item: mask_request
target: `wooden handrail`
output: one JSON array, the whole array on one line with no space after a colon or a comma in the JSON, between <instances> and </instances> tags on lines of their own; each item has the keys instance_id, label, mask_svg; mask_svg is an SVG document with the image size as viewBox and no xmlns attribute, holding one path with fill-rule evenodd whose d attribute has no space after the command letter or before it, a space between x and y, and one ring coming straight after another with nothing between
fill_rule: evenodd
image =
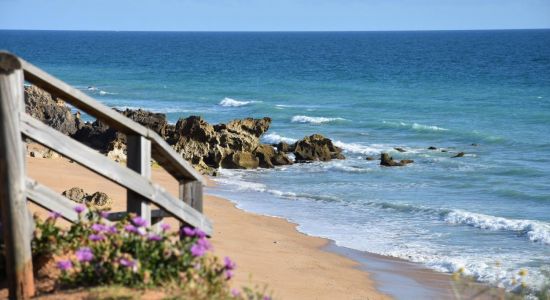
<instances>
[{"instance_id":1,"label":"wooden handrail","mask_svg":"<svg viewBox=\"0 0 550 300\"><path fill-rule=\"evenodd\" d=\"M9 53L0 51L0 204L4 242L6 246L6 257L10 295L10 299L25 299L34 295L34 286L30 248L32 224L26 204L27 199L49 210L60 213L65 220L74 221L78 220L78 215L73 210L74 202L29 178L25 174L23 135L77 162L86 168L127 189L127 212L136 212L148 221L157 220L169 214L185 224L202 229L209 237L213 232L210 220L202 214L202 193L205 179L154 131L141 125L20 58ZM128 157L126 168L85 145L54 129L25 113L23 85L25 80L76 107L126 135ZM151 181L151 161L152 157L179 182L179 199L169 194L162 188ZM124 212L114 214L112 220L120 219ZM154 204L162 210L152 211L149 204Z\"/></svg>"}]
</instances>

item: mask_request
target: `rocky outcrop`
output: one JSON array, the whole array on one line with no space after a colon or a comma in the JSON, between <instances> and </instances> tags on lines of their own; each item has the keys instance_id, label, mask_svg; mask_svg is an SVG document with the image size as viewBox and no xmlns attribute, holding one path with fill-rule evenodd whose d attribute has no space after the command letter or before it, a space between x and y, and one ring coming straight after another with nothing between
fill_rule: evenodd
<instances>
[{"instance_id":1,"label":"rocky outcrop","mask_svg":"<svg viewBox=\"0 0 550 300\"><path fill-rule=\"evenodd\" d=\"M332 159L344 159L345 157L341 154L342 150L341 148L335 146L330 139L318 134L314 134L303 139L295 143L294 148L294 153L297 162L308 161L328 161Z\"/></svg>"},{"instance_id":2,"label":"rocky outcrop","mask_svg":"<svg viewBox=\"0 0 550 300\"><path fill-rule=\"evenodd\" d=\"M78 113L73 114L70 109L62 100L53 98L50 94L35 86L25 86L25 109L27 113L59 131L68 135L74 134L83 124Z\"/></svg>"},{"instance_id":3,"label":"rocky outcrop","mask_svg":"<svg viewBox=\"0 0 550 300\"><path fill-rule=\"evenodd\" d=\"M399 152L408 152L406 150L400 147L396 147L393 149Z\"/></svg>"},{"instance_id":4,"label":"rocky outcrop","mask_svg":"<svg viewBox=\"0 0 550 300\"><path fill-rule=\"evenodd\" d=\"M291 145L282 142L274 146L260 143L260 137L269 129L272 120L267 117L258 119L250 118L234 120L224 124L210 124L197 115L179 119L175 125L168 123L164 114L154 113L139 109L135 110L128 110L118 112L156 132L164 139L185 159L192 163L199 171L209 174L214 174L216 168L272 168L276 166L287 165L294 163L286 154L293 153L296 158L296 162L327 161L333 159L343 159L342 150L334 145L330 139L317 134L305 138ZM36 87L26 87L25 94L28 113L77 140L105 154L111 159L121 162L126 160L126 136L98 120L91 122L82 122L79 113L72 114L70 109L63 101L53 98L47 93Z\"/></svg>"},{"instance_id":5,"label":"rocky outcrop","mask_svg":"<svg viewBox=\"0 0 550 300\"><path fill-rule=\"evenodd\" d=\"M389 167L398 166L404 166L406 165L415 162L412 160L402 160L398 162L398 161L393 160L393 156L392 158L388 153L381 153L381 160L380 165Z\"/></svg>"}]
</instances>

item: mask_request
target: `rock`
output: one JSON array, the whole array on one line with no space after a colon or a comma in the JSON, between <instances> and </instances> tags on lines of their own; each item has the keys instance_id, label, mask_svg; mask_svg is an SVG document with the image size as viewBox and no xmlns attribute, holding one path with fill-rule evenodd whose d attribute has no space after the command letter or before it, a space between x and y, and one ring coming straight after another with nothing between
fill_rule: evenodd
<instances>
[{"instance_id":1,"label":"rock","mask_svg":"<svg viewBox=\"0 0 550 300\"><path fill-rule=\"evenodd\" d=\"M125 144L126 140L125 136L119 133L115 130L109 127L105 124L97 120L92 123L88 123L84 124L81 128L72 135L73 138L85 144L86 145L103 153L107 153L112 150L114 150L109 148L114 142L118 140L120 142Z\"/></svg>"},{"instance_id":2,"label":"rock","mask_svg":"<svg viewBox=\"0 0 550 300\"><path fill-rule=\"evenodd\" d=\"M166 115L159 113L154 113L140 109L136 110L125 109L127 110L121 112L122 114L148 128L153 130L157 133L162 137L166 137L167 130L168 126L166 119Z\"/></svg>"},{"instance_id":3,"label":"rock","mask_svg":"<svg viewBox=\"0 0 550 300\"><path fill-rule=\"evenodd\" d=\"M242 152L238 151L226 157L222 160L221 164L223 168L236 169L253 169L259 167L259 160L256 156L249 152Z\"/></svg>"},{"instance_id":4,"label":"rock","mask_svg":"<svg viewBox=\"0 0 550 300\"><path fill-rule=\"evenodd\" d=\"M127 161L127 147L125 143L120 140L116 140L109 143L108 149L112 149L111 150L107 152L107 157L117 162L123 162Z\"/></svg>"},{"instance_id":5,"label":"rock","mask_svg":"<svg viewBox=\"0 0 550 300\"><path fill-rule=\"evenodd\" d=\"M48 149L43 155L42 157L44 158L55 159L59 158L60 156L58 153L50 149Z\"/></svg>"},{"instance_id":6,"label":"rock","mask_svg":"<svg viewBox=\"0 0 550 300\"><path fill-rule=\"evenodd\" d=\"M380 165L385 166L391 167L396 166L404 166L406 165L415 162L412 160L402 160L398 162L394 160L393 159L388 153L382 153L381 156L381 161Z\"/></svg>"},{"instance_id":7,"label":"rock","mask_svg":"<svg viewBox=\"0 0 550 300\"><path fill-rule=\"evenodd\" d=\"M88 196L88 194L86 194L82 188L76 187L74 187L70 189L63 192L62 195L69 199L78 203L82 203L85 202L85 201Z\"/></svg>"},{"instance_id":8,"label":"rock","mask_svg":"<svg viewBox=\"0 0 550 300\"><path fill-rule=\"evenodd\" d=\"M290 165L293 164L292 160L286 155L285 154L281 152L277 152L271 161L272 161L273 165L278 166L286 165Z\"/></svg>"},{"instance_id":9,"label":"rock","mask_svg":"<svg viewBox=\"0 0 550 300\"><path fill-rule=\"evenodd\" d=\"M227 129L238 132L246 132L255 136L259 138L262 134L266 132L269 128L272 120L268 117L263 117L265 118L259 119L248 118L242 119L234 120L226 124Z\"/></svg>"},{"instance_id":10,"label":"rock","mask_svg":"<svg viewBox=\"0 0 550 300\"><path fill-rule=\"evenodd\" d=\"M448 152L448 150L444 149L442 149L441 152Z\"/></svg>"},{"instance_id":11,"label":"rock","mask_svg":"<svg viewBox=\"0 0 550 300\"><path fill-rule=\"evenodd\" d=\"M400 164L405 165L407 164L414 163L414 160L408 159L403 159L405 160L400 160Z\"/></svg>"},{"instance_id":12,"label":"rock","mask_svg":"<svg viewBox=\"0 0 550 300\"><path fill-rule=\"evenodd\" d=\"M262 144L257 147L255 151L255 155L259 160L259 166L263 168L273 168L274 164L272 163L272 159L273 159L276 153L274 149L271 145Z\"/></svg>"},{"instance_id":13,"label":"rock","mask_svg":"<svg viewBox=\"0 0 550 300\"><path fill-rule=\"evenodd\" d=\"M293 152L294 150L294 145L289 145L288 143L284 142L278 142L280 143L276 144L276 147L279 152L287 153L289 152Z\"/></svg>"},{"instance_id":14,"label":"rock","mask_svg":"<svg viewBox=\"0 0 550 300\"><path fill-rule=\"evenodd\" d=\"M44 153L42 151L34 150L35 151L30 151L30 154L29 152L30 157L38 158L42 158L44 157Z\"/></svg>"},{"instance_id":15,"label":"rock","mask_svg":"<svg viewBox=\"0 0 550 300\"><path fill-rule=\"evenodd\" d=\"M85 200L86 204L96 208L109 209L112 205L113 200L106 194L102 192L97 192L85 198Z\"/></svg>"},{"instance_id":16,"label":"rock","mask_svg":"<svg viewBox=\"0 0 550 300\"><path fill-rule=\"evenodd\" d=\"M430 150L437 150L437 147L431 146L426 149Z\"/></svg>"},{"instance_id":17,"label":"rock","mask_svg":"<svg viewBox=\"0 0 550 300\"><path fill-rule=\"evenodd\" d=\"M368 156L367 155L366 160L371 161L376 160L376 158L372 156Z\"/></svg>"},{"instance_id":18,"label":"rock","mask_svg":"<svg viewBox=\"0 0 550 300\"><path fill-rule=\"evenodd\" d=\"M334 146L331 140L323 136L318 134L314 134L299 141L295 144L294 154L297 162L304 161L328 161L332 159L344 159L345 157L341 153L343 150L335 146Z\"/></svg>"},{"instance_id":19,"label":"rock","mask_svg":"<svg viewBox=\"0 0 550 300\"><path fill-rule=\"evenodd\" d=\"M454 158L464 157L465 153L463 152L459 152L459 153L451 157Z\"/></svg>"},{"instance_id":20,"label":"rock","mask_svg":"<svg viewBox=\"0 0 550 300\"><path fill-rule=\"evenodd\" d=\"M404 149L399 147L395 147L394 149L399 152L408 152Z\"/></svg>"},{"instance_id":21,"label":"rock","mask_svg":"<svg viewBox=\"0 0 550 300\"><path fill-rule=\"evenodd\" d=\"M472 143L471 146L476 147L479 145L476 143Z\"/></svg>"},{"instance_id":22,"label":"rock","mask_svg":"<svg viewBox=\"0 0 550 300\"><path fill-rule=\"evenodd\" d=\"M71 113L71 109L60 99L53 99L49 93L35 86L31 85L24 88L25 100L25 110L27 113L66 135L72 135L83 125L81 120Z\"/></svg>"}]
</instances>

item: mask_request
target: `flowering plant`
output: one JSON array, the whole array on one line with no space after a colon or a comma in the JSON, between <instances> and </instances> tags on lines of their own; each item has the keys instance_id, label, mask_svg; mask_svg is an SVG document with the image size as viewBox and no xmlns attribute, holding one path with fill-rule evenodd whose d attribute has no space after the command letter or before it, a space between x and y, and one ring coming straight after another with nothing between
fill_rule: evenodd
<instances>
[{"instance_id":1,"label":"flowering plant","mask_svg":"<svg viewBox=\"0 0 550 300\"><path fill-rule=\"evenodd\" d=\"M40 255L54 257L58 268L61 272L58 282L60 287L70 288L74 287L108 285L121 285L138 288L159 287L175 287L187 297L195 299L271 299L263 293L245 288L242 292L229 289L229 281L233 276L236 265L228 256L222 261L208 252L212 248L207 236L199 229L184 227L178 231L170 231L169 224L161 224L154 229L142 218L131 213L120 222L112 223L107 220L108 212L90 210L84 215L85 207L77 206L75 210L80 218L67 229L63 229L56 224L59 214L53 213L45 220L36 219L36 229L32 244L34 256Z\"/></svg>"}]
</instances>

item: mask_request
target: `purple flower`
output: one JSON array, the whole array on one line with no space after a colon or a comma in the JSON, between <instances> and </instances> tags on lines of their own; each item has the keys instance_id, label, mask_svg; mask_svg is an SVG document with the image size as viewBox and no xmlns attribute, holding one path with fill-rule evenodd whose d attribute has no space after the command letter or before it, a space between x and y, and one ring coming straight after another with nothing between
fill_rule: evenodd
<instances>
[{"instance_id":1,"label":"purple flower","mask_svg":"<svg viewBox=\"0 0 550 300\"><path fill-rule=\"evenodd\" d=\"M202 230L201 230L197 228L195 229L196 235L197 237L202 238L206 237L205 231L204 233Z\"/></svg>"},{"instance_id":2,"label":"purple flower","mask_svg":"<svg viewBox=\"0 0 550 300\"><path fill-rule=\"evenodd\" d=\"M111 234L117 234L118 232L118 230L115 225L110 225L112 226L108 226L106 229L107 232Z\"/></svg>"},{"instance_id":3,"label":"purple flower","mask_svg":"<svg viewBox=\"0 0 550 300\"><path fill-rule=\"evenodd\" d=\"M271 300L271 297L269 296L265 296L264 295L263 300Z\"/></svg>"},{"instance_id":4,"label":"purple flower","mask_svg":"<svg viewBox=\"0 0 550 300\"><path fill-rule=\"evenodd\" d=\"M148 240L153 241L161 241L162 239L162 237L160 235L156 234L150 234L148 238Z\"/></svg>"},{"instance_id":5,"label":"purple flower","mask_svg":"<svg viewBox=\"0 0 550 300\"><path fill-rule=\"evenodd\" d=\"M132 222L136 227L140 227L147 226L147 221L141 217L139 216L132 218Z\"/></svg>"},{"instance_id":6,"label":"purple flower","mask_svg":"<svg viewBox=\"0 0 550 300\"><path fill-rule=\"evenodd\" d=\"M81 247L80 249L75 252L76 256L79 262L90 262L94 257L92 250L88 247Z\"/></svg>"},{"instance_id":7,"label":"purple flower","mask_svg":"<svg viewBox=\"0 0 550 300\"><path fill-rule=\"evenodd\" d=\"M137 232L137 228L134 226L130 224L129 224L124 227L125 231L132 233L136 233Z\"/></svg>"},{"instance_id":8,"label":"purple flower","mask_svg":"<svg viewBox=\"0 0 550 300\"><path fill-rule=\"evenodd\" d=\"M171 227L169 224L163 223L161 224L160 225L161 229L164 231L168 231Z\"/></svg>"},{"instance_id":9,"label":"purple flower","mask_svg":"<svg viewBox=\"0 0 550 300\"><path fill-rule=\"evenodd\" d=\"M119 263L123 266L127 267L132 268L136 266L136 262L134 260L125 258L120 258Z\"/></svg>"},{"instance_id":10,"label":"purple flower","mask_svg":"<svg viewBox=\"0 0 550 300\"><path fill-rule=\"evenodd\" d=\"M184 227L181 231L182 234L188 237L194 237L196 233L195 229L194 229L190 227Z\"/></svg>"},{"instance_id":11,"label":"purple flower","mask_svg":"<svg viewBox=\"0 0 550 300\"><path fill-rule=\"evenodd\" d=\"M105 211L101 211L100 214L101 218L107 219L109 217L110 213L111 212Z\"/></svg>"},{"instance_id":12,"label":"purple flower","mask_svg":"<svg viewBox=\"0 0 550 300\"><path fill-rule=\"evenodd\" d=\"M57 262L57 266L60 270L65 271L66 271L72 268L73 266L72 262L69 260L62 260Z\"/></svg>"},{"instance_id":13,"label":"purple flower","mask_svg":"<svg viewBox=\"0 0 550 300\"><path fill-rule=\"evenodd\" d=\"M194 244L191 248L190 250L192 255L196 257L200 257L204 255L206 251L204 248L197 244Z\"/></svg>"},{"instance_id":14,"label":"purple flower","mask_svg":"<svg viewBox=\"0 0 550 300\"><path fill-rule=\"evenodd\" d=\"M85 206L81 205L78 205L74 207L74 211L78 213L79 214L80 214L85 211L86 207L85 209Z\"/></svg>"},{"instance_id":15,"label":"purple flower","mask_svg":"<svg viewBox=\"0 0 550 300\"><path fill-rule=\"evenodd\" d=\"M234 270L236 267L235 261L234 263L229 257L225 257L224 260L224 266L226 270Z\"/></svg>"},{"instance_id":16,"label":"purple flower","mask_svg":"<svg viewBox=\"0 0 550 300\"><path fill-rule=\"evenodd\" d=\"M93 241L101 241L105 239L106 238L102 235L98 234L91 234L89 237L90 240Z\"/></svg>"},{"instance_id":17,"label":"purple flower","mask_svg":"<svg viewBox=\"0 0 550 300\"><path fill-rule=\"evenodd\" d=\"M225 270L226 280L229 280L234 276L233 271L229 270L226 270L226 272Z\"/></svg>"},{"instance_id":18,"label":"purple flower","mask_svg":"<svg viewBox=\"0 0 550 300\"><path fill-rule=\"evenodd\" d=\"M211 247L210 243L209 242L206 238L199 238L201 239L197 240L196 244L193 245L190 250L192 255L196 257L200 257L204 255L206 251L210 249Z\"/></svg>"},{"instance_id":19,"label":"purple flower","mask_svg":"<svg viewBox=\"0 0 550 300\"><path fill-rule=\"evenodd\" d=\"M240 296L240 292L236 289L232 288L234 289L231 289L231 294L234 296L232 297L236 297Z\"/></svg>"},{"instance_id":20,"label":"purple flower","mask_svg":"<svg viewBox=\"0 0 550 300\"><path fill-rule=\"evenodd\" d=\"M49 217L50 219L54 219L54 220L60 217L61 215L60 213L53 211L49 213Z\"/></svg>"},{"instance_id":21,"label":"purple flower","mask_svg":"<svg viewBox=\"0 0 550 300\"><path fill-rule=\"evenodd\" d=\"M106 230L106 226L102 224L96 223L91 226L91 229L96 232L100 232Z\"/></svg>"}]
</instances>

